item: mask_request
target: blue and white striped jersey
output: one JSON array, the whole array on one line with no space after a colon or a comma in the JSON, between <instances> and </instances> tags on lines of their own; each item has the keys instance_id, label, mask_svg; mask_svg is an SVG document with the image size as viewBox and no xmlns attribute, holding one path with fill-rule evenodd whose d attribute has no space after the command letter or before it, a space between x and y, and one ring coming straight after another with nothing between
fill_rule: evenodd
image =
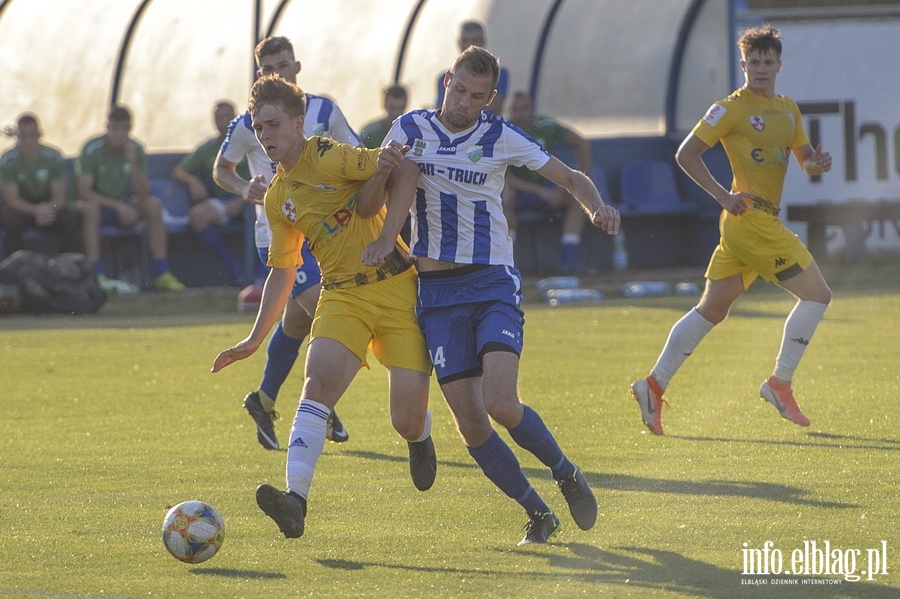
<instances>
[{"instance_id":1,"label":"blue and white striped jersey","mask_svg":"<svg viewBox=\"0 0 900 599\"><path fill-rule=\"evenodd\" d=\"M413 205L411 248L413 255L465 264L513 265L513 248L502 206L501 196L507 165L525 166L533 170L542 168L551 158L537 142L516 126L488 111L483 111L479 122L470 129L456 134L449 132L438 120L435 111L417 110L405 114L394 121L384 141L394 140L412 147L406 157L417 163L420 169L417 197Z\"/></svg>"},{"instance_id":2,"label":"blue and white striped jersey","mask_svg":"<svg viewBox=\"0 0 900 599\"><path fill-rule=\"evenodd\" d=\"M220 150L223 157L230 162L239 163L246 155L251 176L262 175L268 183L275 174L276 164L270 160L256 138L252 126L252 118L248 111L232 119ZM315 135L326 137L355 146L361 146L360 139L349 125L344 115L336 103L327 98L307 93L306 97L307 107L303 133L308 137ZM256 228L255 235L257 247L268 247L271 239L265 209L260 205L256 205Z\"/></svg>"}]
</instances>

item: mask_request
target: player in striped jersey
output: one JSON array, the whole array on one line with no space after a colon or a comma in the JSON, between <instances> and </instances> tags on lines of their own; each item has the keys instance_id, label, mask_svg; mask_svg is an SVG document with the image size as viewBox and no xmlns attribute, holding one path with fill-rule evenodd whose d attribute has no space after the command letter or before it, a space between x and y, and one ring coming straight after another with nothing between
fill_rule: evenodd
<instances>
[{"instance_id":1,"label":"player in striped jersey","mask_svg":"<svg viewBox=\"0 0 900 599\"><path fill-rule=\"evenodd\" d=\"M561 527L559 519L531 486L513 452L491 426L490 417L507 428L514 442L531 452L553 472L578 526L587 531L596 521L597 503L583 472L567 459L537 412L520 401L516 387L523 332L521 277L513 264L513 249L502 207L501 197L507 165L528 166L567 190L577 199L597 227L616 235L621 218L614 208L605 205L592 181L544 151L536 141L513 125L483 108L494 98L500 62L485 49L472 45L459 56L445 79L446 94L439 111L418 110L397 118L385 140L411 146L406 156L419 165L420 176L412 213L412 248L420 275L417 313L442 390L466 446L487 477L525 509L529 518L522 544L544 542Z\"/></svg>"},{"instance_id":2,"label":"player in striped jersey","mask_svg":"<svg viewBox=\"0 0 900 599\"><path fill-rule=\"evenodd\" d=\"M244 405L256 423L258 442L268 449L280 449L272 423L277 417L274 406L279 391L295 362L304 339L309 333L321 286L321 272L306 243L302 247L303 265L297 268L296 282L291 294L293 301L287 303L283 316L271 337L267 350L267 361L259 388L245 396ZM269 159L255 137L250 112L245 112L233 120L217 157L213 176L219 185L255 204L257 218L255 233L256 246L263 266L267 263L271 234L262 201L269 182L275 173L276 163ZM362 145L339 108L331 99L306 93L307 108L304 131L307 136L318 135L356 146ZM259 76L277 74L294 84L302 65L296 60L291 42L286 37L270 37L260 41L255 50ZM331 412L328 425L328 438L336 443L346 441L349 436L336 414ZM246 155L252 179L248 182L237 173L236 167Z\"/></svg>"}]
</instances>

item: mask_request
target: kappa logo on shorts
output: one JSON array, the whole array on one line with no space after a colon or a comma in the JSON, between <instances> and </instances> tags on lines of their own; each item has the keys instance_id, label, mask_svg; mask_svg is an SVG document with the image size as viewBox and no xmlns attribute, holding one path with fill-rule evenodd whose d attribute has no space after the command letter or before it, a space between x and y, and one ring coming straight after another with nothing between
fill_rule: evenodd
<instances>
[{"instance_id":1,"label":"kappa logo on shorts","mask_svg":"<svg viewBox=\"0 0 900 599\"><path fill-rule=\"evenodd\" d=\"M292 199L288 198L281 207L282 213L292 222L296 222L298 217L296 205Z\"/></svg>"},{"instance_id":2,"label":"kappa logo on shorts","mask_svg":"<svg viewBox=\"0 0 900 599\"><path fill-rule=\"evenodd\" d=\"M787 259L785 258L779 257L775 259L775 266L776 268L782 266L787 263Z\"/></svg>"}]
</instances>

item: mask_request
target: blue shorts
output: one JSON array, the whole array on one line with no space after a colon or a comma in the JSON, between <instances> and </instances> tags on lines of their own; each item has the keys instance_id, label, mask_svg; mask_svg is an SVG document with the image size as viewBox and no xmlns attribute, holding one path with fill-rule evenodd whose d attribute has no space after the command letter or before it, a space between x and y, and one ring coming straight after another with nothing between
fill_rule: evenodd
<instances>
[{"instance_id":1,"label":"blue shorts","mask_svg":"<svg viewBox=\"0 0 900 599\"><path fill-rule=\"evenodd\" d=\"M112 226L125 228L120 221L118 213L116 210L104 206L101 209L101 227L110 227ZM126 200L125 203L131 203Z\"/></svg>"},{"instance_id":2,"label":"blue shorts","mask_svg":"<svg viewBox=\"0 0 900 599\"><path fill-rule=\"evenodd\" d=\"M303 264L297 268L295 282L291 292L291 298L295 297L310 288L321 283L321 272L317 262L310 250L305 240L301 248L301 255L303 259ZM263 265L267 265L268 257L268 248L258 247L258 255Z\"/></svg>"},{"instance_id":3,"label":"blue shorts","mask_svg":"<svg viewBox=\"0 0 900 599\"><path fill-rule=\"evenodd\" d=\"M521 275L514 267L501 265L475 265L458 269L419 273L419 292L416 313L440 384L460 379L481 376L483 354L493 351L508 351L520 355L523 346L524 314L521 307L523 297Z\"/></svg>"}]
</instances>

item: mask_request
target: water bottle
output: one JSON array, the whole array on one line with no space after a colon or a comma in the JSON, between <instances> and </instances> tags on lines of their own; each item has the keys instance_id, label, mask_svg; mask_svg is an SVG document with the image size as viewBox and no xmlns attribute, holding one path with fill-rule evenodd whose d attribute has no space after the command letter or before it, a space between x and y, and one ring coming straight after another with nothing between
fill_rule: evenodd
<instances>
[{"instance_id":1,"label":"water bottle","mask_svg":"<svg viewBox=\"0 0 900 599\"><path fill-rule=\"evenodd\" d=\"M580 287L581 283L579 277L569 276L553 276L555 277L544 278L537 282L536 287L538 291L545 292L552 289L575 289Z\"/></svg>"},{"instance_id":2,"label":"water bottle","mask_svg":"<svg viewBox=\"0 0 900 599\"><path fill-rule=\"evenodd\" d=\"M596 303L602 301L605 297L603 293L595 289L574 288L572 289L551 289L546 292L546 301L552 306L556 306L567 303L586 302Z\"/></svg>"},{"instance_id":3,"label":"water bottle","mask_svg":"<svg viewBox=\"0 0 900 599\"><path fill-rule=\"evenodd\" d=\"M678 282L674 288L675 294L681 296L698 295L700 292L699 286L695 283L691 282Z\"/></svg>"},{"instance_id":4,"label":"water bottle","mask_svg":"<svg viewBox=\"0 0 900 599\"><path fill-rule=\"evenodd\" d=\"M624 271L628 269L628 257L625 238L625 234L621 231L613 237L613 255L612 262L614 270L618 272Z\"/></svg>"},{"instance_id":5,"label":"water bottle","mask_svg":"<svg viewBox=\"0 0 900 599\"><path fill-rule=\"evenodd\" d=\"M653 281L635 281L626 284L621 287L621 291L624 296L630 298L648 297L668 295L671 293L671 287L667 282Z\"/></svg>"}]
</instances>

